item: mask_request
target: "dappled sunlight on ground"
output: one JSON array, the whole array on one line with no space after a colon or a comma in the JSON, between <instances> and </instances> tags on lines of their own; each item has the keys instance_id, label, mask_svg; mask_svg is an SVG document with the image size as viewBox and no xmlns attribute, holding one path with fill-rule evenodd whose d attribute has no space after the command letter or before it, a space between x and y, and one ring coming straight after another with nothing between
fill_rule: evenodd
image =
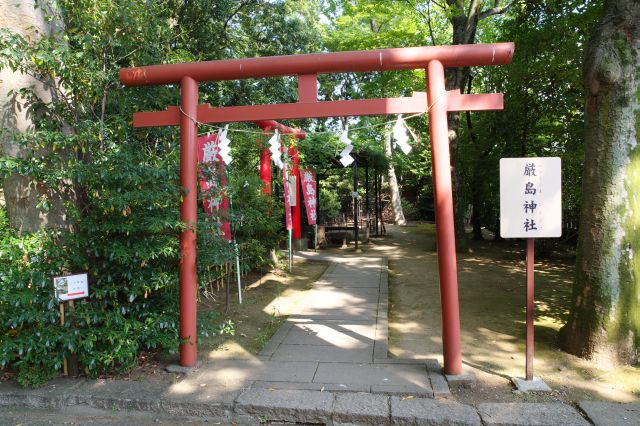
<instances>
[{"instance_id":1,"label":"dappled sunlight on ground","mask_svg":"<svg viewBox=\"0 0 640 426\"><path fill-rule=\"evenodd\" d=\"M524 376L525 356L525 297L526 285L524 244L520 242L507 241L497 244L485 241L472 243L472 253L458 255L459 296L461 313L461 340L464 362L478 376L478 385L475 389L459 391L459 397L470 402L480 400L511 401L524 399L528 401L598 399L626 402L640 400L640 367L626 367L607 371L599 370L586 361L560 351L556 348L557 333L566 320L574 271L571 261L536 259L535 291L536 305L534 373L541 377L555 390L550 396L513 395L508 378L512 376ZM388 255L390 283L389 352L392 357L413 358L434 357L442 361L440 297L435 246L435 229L432 224L403 228L389 226L389 237L374 239L374 246L366 250Z\"/></svg>"},{"instance_id":2,"label":"dappled sunlight on ground","mask_svg":"<svg viewBox=\"0 0 640 426\"><path fill-rule=\"evenodd\" d=\"M245 282L244 299L242 306L238 304L237 295L232 293L230 313L221 319L231 319L234 324L234 335L225 335L202 339L199 343L200 362L208 362L229 359L255 359L256 355L282 323L285 317L297 312L300 308L299 304L313 284L326 269L327 264L305 261L295 263L291 275L276 270ZM216 302L212 307L220 312L224 310L223 295L219 295Z\"/></svg>"}]
</instances>

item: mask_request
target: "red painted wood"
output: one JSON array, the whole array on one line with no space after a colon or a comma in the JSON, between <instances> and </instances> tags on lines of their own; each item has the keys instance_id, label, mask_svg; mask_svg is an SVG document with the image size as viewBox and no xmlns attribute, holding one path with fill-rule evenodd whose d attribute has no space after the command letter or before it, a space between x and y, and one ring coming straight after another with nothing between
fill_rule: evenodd
<instances>
[{"instance_id":1,"label":"red painted wood","mask_svg":"<svg viewBox=\"0 0 640 426\"><path fill-rule=\"evenodd\" d=\"M317 102L318 93L317 86L317 74L309 74L307 75L300 75L298 78L298 102L303 102L307 103L312 102Z\"/></svg>"},{"instance_id":2,"label":"red painted wood","mask_svg":"<svg viewBox=\"0 0 640 426\"><path fill-rule=\"evenodd\" d=\"M299 139L306 139L306 132L300 129L287 126L273 120L255 120L254 123L264 131L267 132L271 132L276 129L282 134L291 134L295 135ZM202 110L211 109L210 104L202 104L199 106Z\"/></svg>"},{"instance_id":3,"label":"red painted wood","mask_svg":"<svg viewBox=\"0 0 640 426\"><path fill-rule=\"evenodd\" d=\"M495 110L502 110L504 106L503 99L503 94L499 93L491 94L462 94L457 90L452 90L447 92L447 111L472 111Z\"/></svg>"},{"instance_id":4,"label":"red painted wood","mask_svg":"<svg viewBox=\"0 0 640 426\"><path fill-rule=\"evenodd\" d=\"M181 118L180 170L181 184L183 191L180 212L181 221L186 225L186 229L180 233L181 258L179 267L180 277L180 327L180 365L188 367L195 367L197 360L197 349L196 345L197 331L196 327L197 305L196 245L197 203L197 126L194 121L197 117L198 95L198 86L196 81L189 77L184 77L181 82L181 106L185 114Z\"/></svg>"},{"instance_id":5,"label":"red painted wood","mask_svg":"<svg viewBox=\"0 0 640 426\"><path fill-rule=\"evenodd\" d=\"M510 63L514 50L514 43L498 43L494 44L483 44L397 48L363 51L358 51L237 59L202 62L158 65L121 69L119 73L121 82L127 86L174 84L179 83L184 76L189 76L198 81L212 81L257 78L276 76L350 72L358 72L425 68L430 61L438 60L446 67L500 65Z\"/></svg>"},{"instance_id":6,"label":"red painted wood","mask_svg":"<svg viewBox=\"0 0 640 426\"><path fill-rule=\"evenodd\" d=\"M272 120L259 120L254 123L265 132L270 132L276 129L282 134L293 134L299 139L306 139L306 134L303 130L287 126ZM270 152L267 147L260 152L260 176L265 185L262 191L266 194L271 194L271 163Z\"/></svg>"},{"instance_id":7,"label":"red painted wood","mask_svg":"<svg viewBox=\"0 0 640 426\"><path fill-rule=\"evenodd\" d=\"M426 92L414 92L411 97L356 100L330 101L310 103L301 103L258 105L223 107L216 108L204 103L198 107L198 118L200 123L220 123L246 121L252 121L256 122L274 120L348 116L408 114L426 112L428 108ZM134 127L170 126L179 124L180 112L177 107L169 107L166 111L158 112L135 112L133 119Z\"/></svg>"},{"instance_id":8,"label":"red painted wood","mask_svg":"<svg viewBox=\"0 0 640 426\"><path fill-rule=\"evenodd\" d=\"M426 112L428 108L426 92L414 92L412 97L357 100L296 103L286 104L255 105L213 108L208 104L202 104L198 106L199 122L207 124L246 121L253 121L257 123L276 123L277 126L266 124L262 126L258 124L264 130L271 131L276 128L282 133L292 133L282 129L291 129L272 120L345 116L406 114ZM466 111L499 110L503 109L503 94L486 94L464 95L455 90L448 92L447 111ZM166 111L150 112L134 112L134 127L170 126L179 124L180 114L178 107L169 107ZM295 129L297 134L304 134L303 130Z\"/></svg>"},{"instance_id":9,"label":"red painted wood","mask_svg":"<svg viewBox=\"0 0 640 426\"><path fill-rule=\"evenodd\" d=\"M420 47L229 60L194 63L159 65L119 70L121 81L129 86L181 84L182 100L182 112L171 106L167 111L135 113L133 126L140 127L181 124L181 181L186 189L192 180L194 188L187 195L181 207L181 219L191 223L191 211L183 207L192 205L189 196L195 197L195 159L192 163L194 179L190 179L191 173L188 149L190 142L194 145L197 126L194 120L204 123L326 117L417 113L427 111L426 97L419 93L409 98L372 99L350 101L314 102L313 74L325 73L356 72L428 68L429 118L432 149L436 203L438 256L443 317L443 347L445 372L458 375L461 371L460 330L452 197L448 144L447 111L501 109L502 101L498 96L484 95L447 95L444 82L444 67L499 65L510 63L515 47L513 43ZM197 105L197 81L210 81L255 78L287 75L299 75L299 102L290 104L243 106L212 108L208 105ZM195 364L195 229L181 234L182 259L180 268L181 300L181 336L193 337L193 346L181 344L181 364L188 365ZM190 286L187 290L184 283L193 283L193 299Z\"/></svg>"},{"instance_id":10,"label":"red painted wood","mask_svg":"<svg viewBox=\"0 0 640 426\"><path fill-rule=\"evenodd\" d=\"M458 288L455 243L454 220L447 117L447 92L445 88L444 68L441 62L435 60L429 63L427 71L427 87L431 108L429 112L429 125L434 182L438 260L442 313L444 370L446 374L456 375L461 373L462 363L461 356Z\"/></svg>"}]
</instances>

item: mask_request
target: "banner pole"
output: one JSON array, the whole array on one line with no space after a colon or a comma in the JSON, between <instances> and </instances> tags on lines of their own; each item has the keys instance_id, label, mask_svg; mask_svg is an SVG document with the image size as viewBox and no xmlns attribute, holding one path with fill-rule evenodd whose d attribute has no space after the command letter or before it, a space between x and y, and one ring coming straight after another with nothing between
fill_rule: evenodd
<instances>
[{"instance_id":1,"label":"banner pole","mask_svg":"<svg viewBox=\"0 0 640 426\"><path fill-rule=\"evenodd\" d=\"M314 226L314 251L317 251L318 247L318 226L316 223Z\"/></svg>"},{"instance_id":2,"label":"banner pole","mask_svg":"<svg viewBox=\"0 0 640 426\"><path fill-rule=\"evenodd\" d=\"M289 260L288 258L289 263L288 268L290 273L292 270L292 262L293 264L292 257L293 252L292 247L292 230L288 230L288 248Z\"/></svg>"},{"instance_id":3,"label":"banner pole","mask_svg":"<svg viewBox=\"0 0 640 426\"><path fill-rule=\"evenodd\" d=\"M232 196L233 194L231 190L229 193L229 209L230 215L229 220L232 234L232 238L233 244L236 260L236 271L238 292L239 304L242 304L242 298L241 277L240 270L239 251L239 247L236 240L235 235L235 227L233 221L233 205ZM225 168L225 177L229 183L228 172L229 167L228 165L226 170Z\"/></svg>"},{"instance_id":4,"label":"banner pole","mask_svg":"<svg viewBox=\"0 0 640 426\"><path fill-rule=\"evenodd\" d=\"M236 256L236 263L237 283L239 300L239 304L243 304L242 297L241 275L240 270L239 249L237 242L236 242L234 238L234 248Z\"/></svg>"}]
</instances>

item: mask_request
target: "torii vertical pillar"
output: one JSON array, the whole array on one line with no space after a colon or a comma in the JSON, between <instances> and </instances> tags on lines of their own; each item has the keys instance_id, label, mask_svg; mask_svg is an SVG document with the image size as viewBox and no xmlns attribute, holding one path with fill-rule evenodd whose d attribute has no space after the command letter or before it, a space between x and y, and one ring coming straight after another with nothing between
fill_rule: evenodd
<instances>
[{"instance_id":1,"label":"torii vertical pillar","mask_svg":"<svg viewBox=\"0 0 640 426\"><path fill-rule=\"evenodd\" d=\"M197 329L196 325L197 303L196 243L197 207L197 126L198 84L196 80L188 76L181 79L181 105L182 113L180 117L181 138L180 149L180 172L182 192L181 196L180 217L185 227L180 234L181 259L179 268L180 276L180 323L179 327L180 347L180 365L187 367L195 367L197 362Z\"/></svg>"},{"instance_id":2,"label":"torii vertical pillar","mask_svg":"<svg viewBox=\"0 0 640 426\"><path fill-rule=\"evenodd\" d=\"M429 107L429 126L433 168L435 198L436 202L436 222L439 278L442 313L442 333L444 369L447 374L456 375L461 373L462 363L461 356L459 311L453 204L447 116L448 96L445 86L444 68L441 62L437 60L428 62L427 75L427 88Z\"/></svg>"}]
</instances>

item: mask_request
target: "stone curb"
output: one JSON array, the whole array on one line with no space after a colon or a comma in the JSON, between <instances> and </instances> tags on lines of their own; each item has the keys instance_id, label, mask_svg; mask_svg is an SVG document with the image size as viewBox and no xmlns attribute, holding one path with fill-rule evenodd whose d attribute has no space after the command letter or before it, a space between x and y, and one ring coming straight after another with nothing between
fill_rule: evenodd
<instances>
[{"instance_id":1,"label":"stone curb","mask_svg":"<svg viewBox=\"0 0 640 426\"><path fill-rule=\"evenodd\" d=\"M479 418L473 407L453 402L413 397L403 398L388 395L352 392L334 392L311 390L268 389L259 387L235 391L222 391L206 388L187 394L168 394L166 385L143 382L59 379L40 389L25 389L9 383L0 383L0 406L14 406L63 410L70 407L110 411L126 411L150 413L174 417L186 417L222 423L253 424L272 422L302 422L332 425L403 424L445 424L476 425Z\"/></svg>"},{"instance_id":2,"label":"stone curb","mask_svg":"<svg viewBox=\"0 0 640 426\"><path fill-rule=\"evenodd\" d=\"M12 383L0 383L0 407L22 407L62 411L66 408L135 412L234 424L256 424L272 422L302 422L331 425L383 425L400 424L457 425L566 425L587 426L591 424L572 406L561 403L481 403L477 408L448 400L444 401L411 396L407 397L361 392L335 392L311 390L272 389L261 387L232 391L209 387L182 394L178 392L168 393L167 385L154 383L76 379L56 379L40 389L24 389ZM577 404L595 425L635 425L640 418L640 404L623 404L594 401L582 401Z\"/></svg>"}]
</instances>

